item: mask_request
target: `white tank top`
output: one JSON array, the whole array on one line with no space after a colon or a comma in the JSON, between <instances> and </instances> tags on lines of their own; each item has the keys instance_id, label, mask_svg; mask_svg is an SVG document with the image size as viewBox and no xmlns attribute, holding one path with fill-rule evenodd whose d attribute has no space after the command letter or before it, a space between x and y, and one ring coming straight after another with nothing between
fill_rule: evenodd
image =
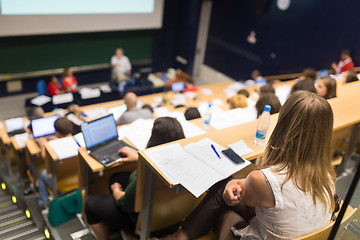
<instances>
[{"instance_id":1,"label":"white tank top","mask_svg":"<svg viewBox=\"0 0 360 240\"><path fill-rule=\"evenodd\" d=\"M330 208L330 202L327 209L319 200L316 205L314 205L311 195L303 192L298 189L291 180L290 180L284 184L281 190L281 186L285 179L286 174L275 173L269 168L261 170L265 175L275 197L275 207L271 208L264 208L258 205L255 206L256 216L252 219L250 224L246 228L238 230L232 229L235 235L242 236L241 240L248 239L291 239L302 236L320 229L329 224L331 217Z\"/></svg>"}]
</instances>

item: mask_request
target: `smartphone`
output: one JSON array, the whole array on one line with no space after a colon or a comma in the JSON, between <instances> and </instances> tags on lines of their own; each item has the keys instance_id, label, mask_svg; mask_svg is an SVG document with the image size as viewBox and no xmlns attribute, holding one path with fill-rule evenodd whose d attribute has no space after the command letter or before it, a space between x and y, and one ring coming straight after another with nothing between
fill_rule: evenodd
<instances>
[{"instance_id":1,"label":"smartphone","mask_svg":"<svg viewBox=\"0 0 360 240\"><path fill-rule=\"evenodd\" d=\"M227 150L223 150L222 153L233 162L236 164L239 164L245 162L244 159L243 159L231 149L225 149Z\"/></svg>"}]
</instances>

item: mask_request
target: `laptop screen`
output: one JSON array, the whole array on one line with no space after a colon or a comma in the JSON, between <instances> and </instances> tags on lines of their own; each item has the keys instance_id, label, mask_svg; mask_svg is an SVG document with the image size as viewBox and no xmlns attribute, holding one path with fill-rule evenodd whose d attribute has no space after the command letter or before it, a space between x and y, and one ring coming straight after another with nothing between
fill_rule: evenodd
<instances>
[{"instance_id":1,"label":"laptop screen","mask_svg":"<svg viewBox=\"0 0 360 240\"><path fill-rule=\"evenodd\" d=\"M7 132L12 132L16 130L24 129L24 121L22 117L18 117L20 118L13 118L5 120L5 124Z\"/></svg>"},{"instance_id":2,"label":"laptop screen","mask_svg":"<svg viewBox=\"0 0 360 240\"><path fill-rule=\"evenodd\" d=\"M173 92L179 92L184 91L185 87L184 82L175 82L177 83L173 83L171 86Z\"/></svg>"},{"instance_id":3,"label":"laptop screen","mask_svg":"<svg viewBox=\"0 0 360 240\"><path fill-rule=\"evenodd\" d=\"M116 127L116 123L113 115L109 115L102 118L100 118L88 123L83 123L81 126L82 131L87 149L91 148L107 141L113 138L117 138L118 136L117 128Z\"/></svg>"},{"instance_id":4,"label":"laptop screen","mask_svg":"<svg viewBox=\"0 0 360 240\"><path fill-rule=\"evenodd\" d=\"M60 117L59 115L55 115L53 116L47 117L36 119L35 119L31 121L32 127L33 136L36 138L37 138L53 134L55 134L54 122Z\"/></svg>"},{"instance_id":5,"label":"laptop screen","mask_svg":"<svg viewBox=\"0 0 360 240\"><path fill-rule=\"evenodd\" d=\"M122 114L127 110L127 108L125 104L120 105L115 107L110 108L107 110L109 114L113 114L115 119L115 120L119 119Z\"/></svg>"}]
</instances>

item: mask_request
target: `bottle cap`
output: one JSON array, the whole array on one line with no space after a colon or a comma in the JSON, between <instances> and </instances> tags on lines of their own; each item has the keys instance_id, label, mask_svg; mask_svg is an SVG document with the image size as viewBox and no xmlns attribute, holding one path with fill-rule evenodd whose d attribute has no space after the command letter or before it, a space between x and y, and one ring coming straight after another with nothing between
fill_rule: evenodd
<instances>
[{"instance_id":1,"label":"bottle cap","mask_svg":"<svg viewBox=\"0 0 360 240\"><path fill-rule=\"evenodd\" d=\"M212 105L212 103L210 101L208 104L209 109Z\"/></svg>"},{"instance_id":2,"label":"bottle cap","mask_svg":"<svg viewBox=\"0 0 360 240\"><path fill-rule=\"evenodd\" d=\"M270 112L271 108L271 106L269 105L265 105L264 110L265 111Z\"/></svg>"}]
</instances>

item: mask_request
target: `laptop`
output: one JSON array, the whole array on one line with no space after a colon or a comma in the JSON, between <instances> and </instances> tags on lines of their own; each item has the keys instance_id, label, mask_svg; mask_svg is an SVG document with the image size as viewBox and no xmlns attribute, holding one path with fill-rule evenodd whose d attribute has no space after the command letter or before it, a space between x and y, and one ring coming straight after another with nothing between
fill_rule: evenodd
<instances>
[{"instance_id":1,"label":"laptop","mask_svg":"<svg viewBox=\"0 0 360 240\"><path fill-rule=\"evenodd\" d=\"M122 114L127 110L127 108L126 104L124 104L110 108L107 110L109 114L113 114L115 119L115 120L119 119Z\"/></svg>"},{"instance_id":2,"label":"laptop","mask_svg":"<svg viewBox=\"0 0 360 240\"><path fill-rule=\"evenodd\" d=\"M105 166L110 166L120 161L121 161L121 157L118 153L119 149L125 146L132 147L123 141L118 139L118 134L115 120L113 115L111 114L87 123L82 123L81 127L86 147L90 155L98 161Z\"/></svg>"},{"instance_id":3,"label":"laptop","mask_svg":"<svg viewBox=\"0 0 360 240\"><path fill-rule=\"evenodd\" d=\"M19 118L13 118L5 120L5 124L6 130L9 136L13 136L19 134L25 133L24 125L24 121L22 117L17 117Z\"/></svg>"},{"instance_id":4,"label":"laptop","mask_svg":"<svg viewBox=\"0 0 360 240\"><path fill-rule=\"evenodd\" d=\"M55 135L55 131L54 122L61 116L57 115L53 115L55 116L46 117L32 120L31 122L32 126L32 130L34 138L38 138L43 137L49 138L51 136Z\"/></svg>"}]
</instances>

